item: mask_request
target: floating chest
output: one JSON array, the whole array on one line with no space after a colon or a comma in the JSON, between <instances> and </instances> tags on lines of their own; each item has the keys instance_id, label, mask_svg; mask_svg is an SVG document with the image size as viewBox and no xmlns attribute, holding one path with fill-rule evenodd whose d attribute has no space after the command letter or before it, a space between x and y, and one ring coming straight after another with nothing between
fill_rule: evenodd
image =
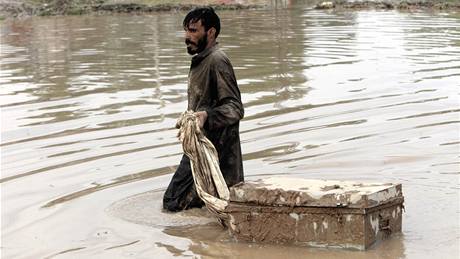
<instances>
[{"instance_id":1,"label":"floating chest","mask_svg":"<svg viewBox=\"0 0 460 259\"><path fill-rule=\"evenodd\" d=\"M265 179L240 183L230 188L230 201L227 211L229 216L227 223L231 235L238 240L254 242L287 243L319 247L337 247L364 250L380 239L401 231L403 202L401 184L381 183L362 183L345 181L313 180L294 178L272 177Z\"/></svg>"}]
</instances>

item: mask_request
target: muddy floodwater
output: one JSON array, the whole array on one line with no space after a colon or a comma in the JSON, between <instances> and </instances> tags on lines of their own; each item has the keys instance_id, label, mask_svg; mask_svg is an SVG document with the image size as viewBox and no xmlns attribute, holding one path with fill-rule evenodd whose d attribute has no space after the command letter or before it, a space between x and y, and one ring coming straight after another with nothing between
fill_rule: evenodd
<instances>
[{"instance_id":1,"label":"muddy floodwater","mask_svg":"<svg viewBox=\"0 0 460 259\"><path fill-rule=\"evenodd\" d=\"M254 180L271 176L287 176L303 178L402 183L405 200L402 232L375 245L365 252L346 250L235 242L206 211L197 209L175 214L162 213L161 198L181 157L181 147L176 137L175 120L187 107L187 77L190 60L185 48L181 23L185 13L163 13L140 15L117 15L26 18L1 22L0 87L1 122L1 258L265 258L460 258L460 14L448 11L436 12L420 11L408 12L367 10L355 11L319 11L304 4L287 8L263 10L221 11L222 29L219 39L221 47L229 56L234 66L246 112L240 127L246 179Z\"/></svg>"}]
</instances>

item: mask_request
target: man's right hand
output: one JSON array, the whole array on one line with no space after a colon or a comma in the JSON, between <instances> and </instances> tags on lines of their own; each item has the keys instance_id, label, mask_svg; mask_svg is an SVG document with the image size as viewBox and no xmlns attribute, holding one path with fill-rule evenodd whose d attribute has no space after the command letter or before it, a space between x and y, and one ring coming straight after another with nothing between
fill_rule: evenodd
<instances>
[{"instance_id":1,"label":"man's right hand","mask_svg":"<svg viewBox=\"0 0 460 259\"><path fill-rule=\"evenodd\" d=\"M194 113L197 118L198 118L199 122L200 129L201 127L202 129L207 119L208 115L206 111L199 111Z\"/></svg>"}]
</instances>

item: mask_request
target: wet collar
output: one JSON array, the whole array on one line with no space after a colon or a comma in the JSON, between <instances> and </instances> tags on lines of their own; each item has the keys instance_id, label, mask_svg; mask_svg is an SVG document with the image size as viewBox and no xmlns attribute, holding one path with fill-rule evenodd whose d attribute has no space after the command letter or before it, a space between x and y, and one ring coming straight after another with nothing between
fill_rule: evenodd
<instances>
[{"instance_id":1,"label":"wet collar","mask_svg":"<svg viewBox=\"0 0 460 259\"><path fill-rule=\"evenodd\" d=\"M213 46L204 50L198 54L193 57L192 58L192 66L195 66L199 64L203 60L211 53L220 47L218 47L218 42L216 42Z\"/></svg>"}]
</instances>

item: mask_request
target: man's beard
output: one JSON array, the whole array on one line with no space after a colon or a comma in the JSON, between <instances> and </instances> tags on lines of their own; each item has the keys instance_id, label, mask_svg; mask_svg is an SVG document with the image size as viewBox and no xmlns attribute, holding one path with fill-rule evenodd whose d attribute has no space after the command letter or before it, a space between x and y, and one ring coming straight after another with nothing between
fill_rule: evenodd
<instances>
[{"instance_id":1,"label":"man's beard","mask_svg":"<svg viewBox=\"0 0 460 259\"><path fill-rule=\"evenodd\" d=\"M187 50L188 54L193 55L202 52L206 47L208 43L206 35L199 39L197 44L187 39L185 41L186 44L190 44L195 46L197 47L196 49L192 49L192 46L187 46Z\"/></svg>"}]
</instances>

